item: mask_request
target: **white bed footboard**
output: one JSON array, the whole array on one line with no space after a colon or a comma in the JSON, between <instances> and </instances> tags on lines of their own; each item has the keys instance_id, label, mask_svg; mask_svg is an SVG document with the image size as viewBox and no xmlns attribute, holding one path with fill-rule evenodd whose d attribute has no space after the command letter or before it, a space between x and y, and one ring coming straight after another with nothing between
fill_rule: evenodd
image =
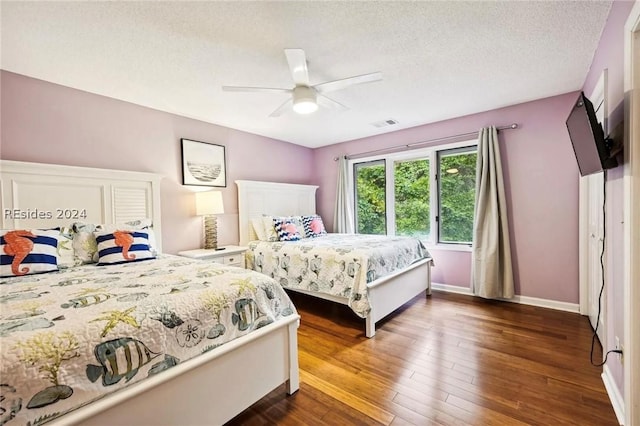
<instances>
[{"instance_id":1,"label":"white bed footboard","mask_svg":"<svg viewBox=\"0 0 640 426\"><path fill-rule=\"evenodd\" d=\"M383 277L369 284L369 298L371 306L371 310L366 319L366 337L372 337L375 335L375 323L382 319L411 299L426 290L426 296L431 295L431 273L432 259L428 258L415 263L403 270L391 275Z\"/></svg>"},{"instance_id":2,"label":"white bed footboard","mask_svg":"<svg viewBox=\"0 0 640 426\"><path fill-rule=\"evenodd\" d=\"M70 413L50 424L57 426L74 424L111 426L126 425L220 425L228 421L283 383L287 383L287 393L292 394L299 389L299 378L297 348L297 330L300 316L292 315L230 342L206 354L180 364L158 376L153 377Z\"/></svg>"},{"instance_id":3,"label":"white bed footboard","mask_svg":"<svg viewBox=\"0 0 640 426\"><path fill-rule=\"evenodd\" d=\"M427 296L431 296L431 268L433 263L432 258L418 261L407 268L385 277L379 279L368 284L369 290L368 294L371 310L365 320L365 335L369 338L373 337L376 332L375 324L422 292ZM346 305L350 304L348 298L301 289L287 288L287 290Z\"/></svg>"}]
</instances>

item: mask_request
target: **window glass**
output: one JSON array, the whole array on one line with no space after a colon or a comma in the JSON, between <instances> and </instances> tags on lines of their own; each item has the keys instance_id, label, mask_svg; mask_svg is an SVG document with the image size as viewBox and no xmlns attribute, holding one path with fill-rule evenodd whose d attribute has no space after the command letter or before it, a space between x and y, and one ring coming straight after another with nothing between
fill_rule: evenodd
<instances>
[{"instance_id":1,"label":"window glass","mask_svg":"<svg viewBox=\"0 0 640 426\"><path fill-rule=\"evenodd\" d=\"M414 160L394 162L395 221L396 235L413 236L427 240L430 236L430 172L428 159L418 159Z\"/></svg>"},{"instance_id":2,"label":"window glass","mask_svg":"<svg viewBox=\"0 0 640 426\"><path fill-rule=\"evenodd\" d=\"M386 234L386 187L385 164L384 160L362 163L358 163L354 165L354 179L356 183L355 187L356 195L355 199L356 223L356 232L363 234Z\"/></svg>"},{"instance_id":3,"label":"window glass","mask_svg":"<svg viewBox=\"0 0 640 426\"><path fill-rule=\"evenodd\" d=\"M458 243L471 244L472 239L475 197L476 164L477 154L475 147L471 149L466 148L442 151L438 153L439 169L439 242L446 243Z\"/></svg>"}]
</instances>

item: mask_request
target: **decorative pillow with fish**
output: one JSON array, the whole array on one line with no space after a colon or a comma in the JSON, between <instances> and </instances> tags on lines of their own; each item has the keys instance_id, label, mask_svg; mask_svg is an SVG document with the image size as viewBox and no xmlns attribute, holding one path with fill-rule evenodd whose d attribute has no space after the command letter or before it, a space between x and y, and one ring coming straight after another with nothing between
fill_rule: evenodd
<instances>
[{"instance_id":1,"label":"decorative pillow with fish","mask_svg":"<svg viewBox=\"0 0 640 426\"><path fill-rule=\"evenodd\" d=\"M45 230L32 229L28 230L0 230L0 276L5 277L17 276L54 271L58 270L58 256L57 252L59 231L55 230Z\"/></svg>"},{"instance_id":2,"label":"decorative pillow with fish","mask_svg":"<svg viewBox=\"0 0 640 426\"><path fill-rule=\"evenodd\" d=\"M97 245L94 233L93 232L79 231L81 232L74 232L72 242L72 246L74 251L74 255L80 264L84 264L95 263L97 260Z\"/></svg>"},{"instance_id":3,"label":"decorative pillow with fish","mask_svg":"<svg viewBox=\"0 0 640 426\"><path fill-rule=\"evenodd\" d=\"M274 224L275 230L278 236L279 241L296 241L301 239L302 237L293 219L289 218L274 218Z\"/></svg>"},{"instance_id":4,"label":"decorative pillow with fish","mask_svg":"<svg viewBox=\"0 0 640 426\"><path fill-rule=\"evenodd\" d=\"M309 216L303 216L303 222L304 226L305 234L307 238L313 238L327 234L326 230L321 217L318 215L311 215Z\"/></svg>"},{"instance_id":5,"label":"decorative pillow with fish","mask_svg":"<svg viewBox=\"0 0 640 426\"><path fill-rule=\"evenodd\" d=\"M58 268L63 269L81 265L83 262L75 256L75 251L73 247L73 237L74 233L72 229L67 227L62 227L55 229L59 232L57 236L58 242L57 248L58 258Z\"/></svg>"},{"instance_id":6,"label":"decorative pillow with fish","mask_svg":"<svg viewBox=\"0 0 640 426\"><path fill-rule=\"evenodd\" d=\"M146 260L155 258L150 249L149 241L147 232L127 230L119 230L112 232L95 232L99 260L98 265L116 264L130 262Z\"/></svg>"}]
</instances>

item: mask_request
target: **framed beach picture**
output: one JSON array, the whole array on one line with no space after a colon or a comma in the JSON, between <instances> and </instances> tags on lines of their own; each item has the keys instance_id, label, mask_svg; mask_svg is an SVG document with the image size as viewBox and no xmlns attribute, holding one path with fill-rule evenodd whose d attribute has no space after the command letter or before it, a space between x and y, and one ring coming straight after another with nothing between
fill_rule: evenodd
<instances>
[{"instance_id":1,"label":"framed beach picture","mask_svg":"<svg viewBox=\"0 0 640 426\"><path fill-rule=\"evenodd\" d=\"M182 150L182 159L183 185L190 185L216 187L226 187L225 146L181 138Z\"/></svg>"}]
</instances>

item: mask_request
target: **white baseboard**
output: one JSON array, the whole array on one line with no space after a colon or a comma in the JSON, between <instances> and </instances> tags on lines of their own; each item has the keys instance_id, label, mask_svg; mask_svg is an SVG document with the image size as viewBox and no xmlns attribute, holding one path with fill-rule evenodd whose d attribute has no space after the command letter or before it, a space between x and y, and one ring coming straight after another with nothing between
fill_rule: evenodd
<instances>
[{"instance_id":1,"label":"white baseboard","mask_svg":"<svg viewBox=\"0 0 640 426\"><path fill-rule=\"evenodd\" d=\"M456 286L438 283L432 283L431 285L432 289L447 292L453 293L462 294L473 296L471 289L467 287Z\"/></svg>"},{"instance_id":2,"label":"white baseboard","mask_svg":"<svg viewBox=\"0 0 640 426\"><path fill-rule=\"evenodd\" d=\"M624 425L625 412L624 407L624 399L615 383L610 370L607 365L605 365L601 376L605 386L605 388L612 404L615 413L619 424Z\"/></svg>"},{"instance_id":3,"label":"white baseboard","mask_svg":"<svg viewBox=\"0 0 640 426\"><path fill-rule=\"evenodd\" d=\"M580 308L578 303L571 303L539 298L524 296L516 295L511 299L501 299L501 300L528 305L541 307L564 311L575 313L580 313Z\"/></svg>"},{"instance_id":4,"label":"white baseboard","mask_svg":"<svg viewBox=\"0 0 640 426\"><path fill-rule=\"evenodd\" d=\"M576 313L580 313L579 304L575 303L562 302L546 299L516 295L511 299L499 299L504 301L529 305ZM467 287L456 286L439 283L432 283L432 289L453 293L469 295L473 296L473 293L471 289Z\"/></svg>"}]
</instances>

